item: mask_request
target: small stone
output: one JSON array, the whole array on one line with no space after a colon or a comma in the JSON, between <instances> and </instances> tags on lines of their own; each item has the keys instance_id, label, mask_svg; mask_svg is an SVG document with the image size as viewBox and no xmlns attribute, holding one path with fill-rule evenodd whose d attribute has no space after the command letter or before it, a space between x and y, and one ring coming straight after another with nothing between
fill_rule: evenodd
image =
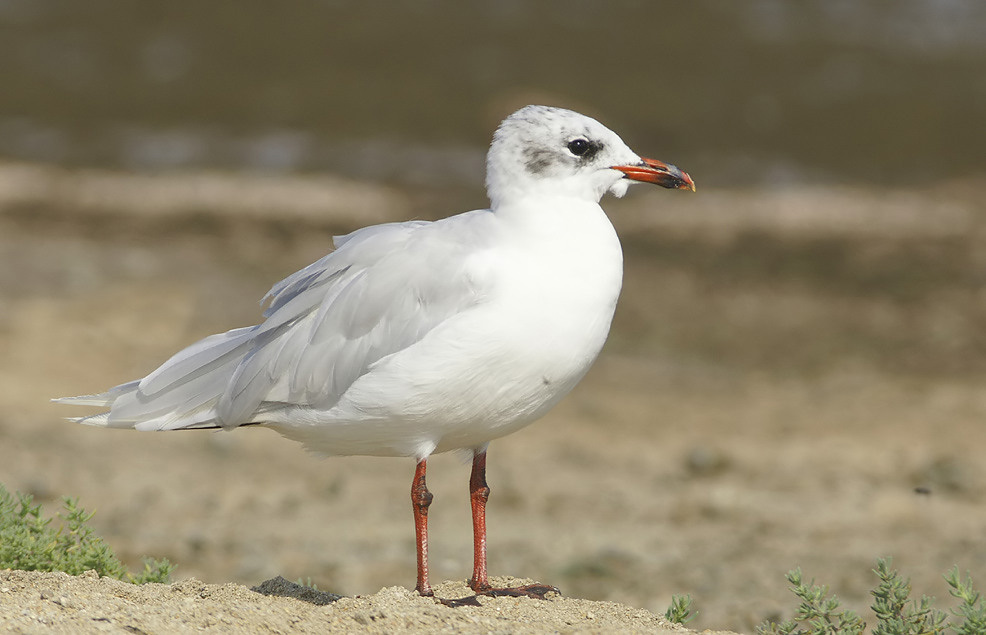
<instances>
[{"instance_id":1,"label":"small stone","mask_svg":"<svg viewBox=\"0 0 986 635\"><path fill-rule=\"evenodd\" d=\"M709 446L695 446L687 454L685 458L685 466L687 471L693 476L710 476L719 474L729 467L729 458L717 449Z\"/></svg>"}]
</instances>

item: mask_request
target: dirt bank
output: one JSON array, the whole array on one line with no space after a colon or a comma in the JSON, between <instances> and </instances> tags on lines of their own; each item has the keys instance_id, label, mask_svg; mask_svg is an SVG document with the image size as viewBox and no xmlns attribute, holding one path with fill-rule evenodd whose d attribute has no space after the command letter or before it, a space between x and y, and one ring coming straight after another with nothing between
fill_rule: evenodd
<instances>
[{"instance_id":1,"label":"dirt bank","mask_svg":"<svg viewBox=\"0 0 986 635\"><path fill-rule=\"evenodd\" d=\"M318 605L289 597L265 596L237 584L211 585L192 579L169 585L152 584L137 586L89 573L74 577L59 573L9 571L0 571L0 628L7 632L30 633L165 633L218 632L263 633L522 633L565 632L681 634L694 633L643 610L619 604L558 597L543 601L524 598L484 598L479 607L446 607L402 587L389 587L371 595L340 599L328 605ZM446 597L467 596L467 586L450 581L435 588L437 593ZM504 579L501 584L522 582Z\"/></svg>"}]
</instances>

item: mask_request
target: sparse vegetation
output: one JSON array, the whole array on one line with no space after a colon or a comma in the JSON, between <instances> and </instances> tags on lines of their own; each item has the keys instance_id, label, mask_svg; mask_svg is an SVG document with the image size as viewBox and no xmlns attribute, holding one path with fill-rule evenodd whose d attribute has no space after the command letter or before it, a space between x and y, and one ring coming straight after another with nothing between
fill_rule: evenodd
<instances>
[{"instance_id":1,"label":"sparse vegetation","mask_svg":"<svg viewBox=\"0 0 986 635\"><path fill-rule=\"evenodd\" d=\"M780 623L767 622L756 629L760 635L854 635L864 632L865 624L852 610L839 610L839 599L834 595L828 595L828 587L815 585L814 580L805 584L799 568L788 572L786 578L793 585L791 589L801 602L793 619Z\"/></svg>"},{"instance_id":2,"label":"sparse vegetation","mask_svg":"<svg viewBox=\"0 0 986 635\"><path fill-rule=\"evenodd\" d=\"M974 590L971 576L963 580L956 566L944 577L952 595L962 603L951 611L956 619L949 621L948 612L933 607L934 598L922 595L921 600L910 600L911 588L909 579L903 578L891 565L891 559L878 559L875 572L879 580L877 587L870 592L874 599L872 608L877 619L871 635L932 635L952 631L959 635L986 635L986 607L979 592ZM861 635L866 629L866 623L851 610L841 610L838 598L834 595L828 595L828 587L814 585L814 579L805 585L800 569L795 569L785 576L792 585L791 589L801 602L793 619L780 623L766 622L756 629L760 635Z\"/></svg>"},{"instance_id":3,"label":"sparse vegetation","mask_svg":"<svg viewBox=\"0 0 986 635\"><path fill-rule=\"evenodd\" d=\"M880 581L879 585L871 592L875 599L872 608L879 621L873 630L873 635L920 635L945 632L946 627L947 613L932 607L933 598L922 595L921 600L910 600L911 586L909 580L901 577L896 570L892 569L889 559L878 559L875 571Z\"/></svg>"},{"instance_id":4,"label":"sparse vegetation","mask_svg":"<svg viewBox=\"0 0 986 635\"><path fill-rule=\"evenodd\" d=\"M136 574L130 573L105 541L95 534L87 524L93 515L78 506L77 499L63 497L63 511L58 513L60 522L57 528L52 526L52 518L43 518L40 504L34 504L32 496L20 493L12 494L0 484L0 568L42 571L63 571L73 576L93 569L102 576L108 576L137 584L152 582L167 583L174 566L166 559L158 560L144 558L144 570Z\"/></svg>"},{"instance_id":5,"label":"sparse vegetation","mask_svg":"<svg viewBox=\"0 0 986 635\"><path fill-rule=\"evenodd\" d=\"M300 586L316 591L320 591L320 590L315 582L314 583L311 577L303 578L299 577L295 583Z\"/></svg>"},{"instance_id":6,"label":"sparse vegetation","mask_svg":"<svg viewBox=\"0 0 986 635\"><path fill-rule=\"evenodd\" d=\"M692 620L695 616L692 606L692 599L690 595L673 595L671 604L665 612L665 618L669 621L683 625Z\"/></svg>"},{"instance_id":7,"label":"sparse vegetation","mask_svg":"<svg viewBox=\"0 0 986 635\"><path fill-rule=\"evenodd\" d=\"M986 634L986 603L983 602L981 594L973 589L973 581L969 575L963 582L957 566L945 575L945 579L950 588L950 594L959 599L961 603L951 612L962 621L952 627L958 635L981 635Z\"/></svg>"}]
</instances>

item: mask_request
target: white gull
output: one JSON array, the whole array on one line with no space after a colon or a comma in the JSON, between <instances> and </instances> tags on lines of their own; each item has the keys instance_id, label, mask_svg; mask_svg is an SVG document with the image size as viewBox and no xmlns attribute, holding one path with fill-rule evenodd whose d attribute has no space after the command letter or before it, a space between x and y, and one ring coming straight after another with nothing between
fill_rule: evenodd
<instances>
[{"instance_id":1,"label":"white gull","mask_svg":"<svg viewBox=\"0 0 986 635\"><path fill-rule=\"evenodd\" d=\"M528 106L507 117L496 130L487 160L487 187L491 206L433 222L417 221L370 226L335 239L335 251L276 284L263 299L270 301L261 324L210 336L185 348L147 376L96 395L58 399L60 403L105 407L109 411L75 420L89 425L150 431L264 425L322 455L408 456L417 460L412 492L418 556L417 591L432 596L427 567L427 511L432 497L425 484L426 459L433 453L462 449L473 453L470 487L474 529L474 572L469 584L477 593L542 595L553 587L538 585L513 589L491 589L486 569L486 450L490 441L513 432L541 417L583 378L607 338L622 283L622 251L616 232L598 202L607 191L621 197L632 181L650 182L669 188L695 190L690 177L672 165L638 156L614 133L592 118L556 107Z\"/></svg>"}]
</instances>

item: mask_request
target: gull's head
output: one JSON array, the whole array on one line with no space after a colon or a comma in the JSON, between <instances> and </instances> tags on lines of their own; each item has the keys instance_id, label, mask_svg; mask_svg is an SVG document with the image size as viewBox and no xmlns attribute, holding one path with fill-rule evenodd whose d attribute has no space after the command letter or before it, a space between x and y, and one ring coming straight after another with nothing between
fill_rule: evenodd
<instances>
[{"instance_id":1,"label":"gull's head","mask_svg":"<svg viewBox=\"0 0 986 635\"><path fill-rule=\"evenodd\" d=\"M544 106L527 106L514 113L502 122L496 131L487 158L487 189L493 207L527 196L569 196L598 202L607 191L621 197L633 181L653 183L667 188L695 190L694 183L688 175L672 165L638 156L613 132L594 119L569 110Z\"/></svg>"}]
</instances>

